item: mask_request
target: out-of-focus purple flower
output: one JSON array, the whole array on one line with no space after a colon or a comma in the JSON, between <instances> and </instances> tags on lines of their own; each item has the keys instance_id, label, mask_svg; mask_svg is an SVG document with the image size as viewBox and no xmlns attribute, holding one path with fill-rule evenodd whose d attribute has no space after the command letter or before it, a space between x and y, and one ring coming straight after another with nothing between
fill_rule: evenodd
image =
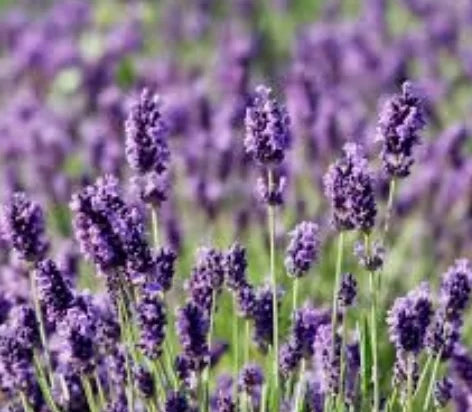
<instances>
[{"instance_id":1,"label":"out-of-focus purple flower","mask_svg":"<svg viewBox=\"0 0 472 412\"><path fill-rule=\"evenodd\" d=\"M445 377L441 379L436 381L434 385L434 401L437 408L445 408L452 396L453 384L452 379Z\"/></svg>"},{"instance_id":2,"label":"out-of-focus purple flower","mask_svg":"<svg viewBox=\"0 0 472 412\"><path fill-rule=\"evenodd\" d=\"M283 205L284 201L284 194L287 184L287 180L285 176L278 176L273 183L273 185L270 189L266 176L257 178L256 189L257 195L260 201L265 204L273 206L279 206Z\"/></svg>"},{"instance_id":3,"label":"out-of-focus purple flower","mask_svg":"<svg viewBox=\"0 0 472 412\"><path fill-rule=\"evenodd\" d=\"M350 405L355 405L356 401L357 391L357 386L359 379L359 371L361 364L359 345L357 341L348 345L346 349L346 380L345 384L346 392L345 396L346 398L346 402Z\"/></svg>"},{"instance_id":4,"label":"out-of-focus purple flower","mask_svg":"<svg viewBox=\"0 0 472 412\"><path fill-rule=\"evenodd\" d=\"M191 412L192 409L187 398L183 393L177 392L168 392L166 399L164 409L165 412Z\"/></svg>"},{"instance_id":5,"label":"out-of-focus purple flower","mask_svg":"<svg viewBox=\"0 0 472 412\"><path fill-rule=\"evenodd\" d=\"M63 362L71 368L79 373L90 373L95 366L96 350L96 342L95 344L96 330L94 320L80 308L74 306L68 310L66 315L62 321L60 326L58 326L58 330L63 339L63 348L60 355Z\"/></svg>"},{"instance_id":6,"label":"out-of-focus purple flower","mask_svg":"<svg viewBox=\"0 0 472 412\"><path fill-rule=\"evenodd\" d=\"M112 309L107 301L107 304L102 307L98 308L97 315L97 323L96 340L98 347L102 354L106 354L112 352L120 340L121 330L116 313ZM103 300L103 297L99 298Z\"/></svg>"},{"instance_id":7,"label":"out-of-focus purple flower","mask_svg":"<svg viewBox=\"0 0 472 412\"><path fill-rule=\"evenodd\" d=\"M460 380L469 390L472 386L472 359L469 354L465 347L458 345L455 349L452 355L451 360L451 367L454 373Z\"/></svg>"},{"instance_id":8,"label":"out-of-focus purple flower","mask_svg":"<svg viewBox=\"0 0 472 412\"><path fill-rule=\"evenodd\" d=\"M420 143L420 137L419 133L424 127L426 123L424 116L422 100L414 86L411 82L407 81L402 86L402 90L400 94L392 96L386 103L380 114L378 126L378 138L382 143L381 157L384 169L390 177L397 177L401 178L409 175L411 167L414 161L413 156L413 148Z\"/></svg>"},{"instance_id":9,"label":"out-of-focus purple flower","mask_svg":"<svg viewBox=\"0 0 472 412\"><path fill-rule=\"evenodd\" d=\"M54 324L66 314L67 310L72 304L74 299L74 295L65 280L62 274L52 259L44 259L37 263L35 271L35 276L37 284L38 296L46 312L48 321L53 324Z\"/></svg>"},{"instance_id":10,"label":"out-of-focus purple flower","mask_svg":"<svg viewBox=\"0 0 472 412\"><path fill-rule=\"evenodd\" d=\"M155 256L155 277L151 280L156 282L160 287L165 292L170 290L172 286L172 282L174 277L175 271L175 263L177 256L175 252L169 248L163 247L158 250Z\"/></svg>"},{"instance_id":11,"label":"out-of-focus purple flower","mask_svg":"<svg viewBox=\"0 0 472 412\"><path fill-rule=\"evenodd\" d=\"M344 273L342 276L341 281L337 295L337 297L339 304L339 310L344 311L353 304L356 298L357 294L357 281L351 273Z\"/></svg>"},{"instance_id":12,"label":"out-of-focus purple flower","mask_svg":"<svg viewBox=\"0 0 472 412\"><path fill-rule=\"evenodd\" d=\"M146 399L152 398L154 394L154 379L152 375L148 370L141 366L136 368L135 367L134 375L135 381L135 385L140 394Z\"/></svg>"},{"instance_id":13,"label":"out-of-focus purple flower","mask_svg":"<svg viewBox=\"0 0 472 412\"><path fill-rule=\"evenodd\" d=\"M374 225L377 212L374 195L372 178L368 166L366 158L362 156L360 147L353 143L349 143L344 146L344 156L332 165L330 167L324 178L325 193L331 204L333 225L339 230L347 230L358 229L367 232L371 230Z\"/></svg>"},{"instance_id":14,"label":"out-of-focus purple flower","mask_svg":"<svg viewBox=\"0 0 472 412\"><path fill-rule=\"evenodd\" d=\"M288 342L284 343L280 348L279 355L279 370L282 375L287 376L292 373L296 370L302 358L302 354L300 349L300 345L293 339L289 339Z\"/></svg>"},{"instance_id":15,"label":"out-of-focus purple flower","mask_svg":"<svg viewBox=\"0 0 472 412\"><path fill-rule=\"evenodd\" d=\"M319 229L318 225L312 222L304 221L299 224L289 233L290 237L290 242L286 251L285 266L289 275L295 277L301 277L307 273L318 257L320 245L319 233Z\"/></svg>"},{"instance_id":16,"label":"out-of-focus purple flower","mask_svg":"<svg viewBox=\"0 0 472 412\"><path fill-rule=\"evenodd\" d=\"M165 337L166 316L164 304L160 296L158 288L151 288L149 285L143 292L136 309L137 317L137 322L139 329L139 340L138 345L144 354L151 359L157 359L160 355L162 351L162 347Z\"/></svg>"},{"instance_id":17,"label":"out-of-focus purple flower","mask_svg":"<svg viewBox=\"0 0 472 412\"><path fill-rule=\"evenodd\" d=\"M40 341L39 327L34 309L30 306L26 304L20 304L11 309L10 316L10 326L14 331L16 337L23 347L31 349L38 346Z\"/></svg>"},{"instance_id":18,"label":"out-of-focus purple flower","mask_svg":"<svg viewBox=\"0 0 472 412\"><path fill-rule=\"evenodd\" d=\"M434 316L430 325L428 328L425 340L425 344L429 352L430 352L436 355L440 353L442 359L449 359L453 352L456 345L459 341L461 336L462 320L460 319L447 319L444 310L439 309Z\"/></svg>"},{"instance_id":19,"label":"out-of-focus purple flower","mask_svg":"<svg viewBox=\"0 0 472 412\"><path fill-rule=\"evenodd\" d=\"M308 375L307 389L306 400L307 406L310 411L317 412L324 412L324 404L325 396L319 377L314 373Z\"/></svg>"},{"instance_id":20,"label":"out-of-focus purple flower","mask_svg":"<svg viewBox=\"0 0 472 412\"><path fill-rule=\"evenodd\" d=\"M213 303L213 299L220 293L224 278L225 273L224 254L218 250L212 248L202 247L197 252L197 263L193 270L190 278L186 286L191 298L192 302L204 310L210 312Z\"/></svg>"},{"instance_id":21,"label":"out-of-focus purple flower","mask_svg":"<svg viewBox=\"0 0 472 412\"><path fill-rule=\"evenodd\" d=\"M381 243L377 241L374 242L370 251L365 251L365 246L363 242L359 241L355 243L354 250L354 255L358 258L359 264L369 271L373 272L382 268L384 262L385 256L385 250Z\"/></svg>"},{"instance_id":22,"label":"out-of-focus purple flower","mask_svg":"<svg viewBox=\"0 0 472 412\"><path fill-rule=\"evenodd\" d=\"M199 370L208 362L209 350L207 341L207 337L209 330L209 319L203 310L198 306L192 303L187 303L185 306L178 310L176 324L176 328L183 351L186 357L192 361L196 365L197 369L195 370Z\"/></svg>"},{"instance_id":23,"label":"out-of-focus purple flower","mask_svg":"<svg viewBox=\"0 0 472 412\"><path fill-rule=\"evenodd\" d=\"M229 289L234 292L240 291L247 283L246 272L247 266L246 249L238 243L234 243L227 252L225 256L226 284Z\"/></svg>"},{"instance_id":24,"label":"out-of-focus purple flower","mask_svg":"<svg viewBox=\"0 0 472 412\"><path fill-rule=\"evenodd\" d=\"M217 365L220 360L228 350L229 346L228 342L224 341L217 341L213 343L210 349L210 366L213 367Z\"/></svg>"},{"instance_id":25,"label":"out-of-focus purple flower","mask_svg":"<svg viewBox=\"0 0 472 412\"><path fill-rule=\"evenodd\" d=\"M235 412L236 410L236 405L232 398L232 396L231 392L230 392L219 390L216 395L214 412Z\"/></svg>"},{"instance_id":26,"label":"out-of-focus purple flower","mask_svg":"<svg viewBox=\"0 0 472 412\"><path fill-rule=\"evenodd\" d=\"M340 371L341 339L337 332L334 337L335 341L333 343L333 332L330 324L324 324L319 327L315 340L313 344L314 348L314 353L315 365L320 375L322 387L325 393L333 395L339 393Z\"/></svg>"},{"instance_id":27,"label":"out-of-focus purple flower","mask_svg":"<svg viewBox=\"0 0 472 412\"><path fill-rule=\"evenodd\" d=\"M268 284L261 286L256 290L255 299L256 304L253 316L254 322L254 329L253 338L262 351L266 351L273 341L273 295L271 286ZM276 304L280 305L282 296L280 291L278 291Z\"/></svg>"},{"instance_id":28,"label":"out-of-focus purple flower","mask_svg":"<svg viewBox=\"0 0 472 412\"><path fill-rule=\"evenodd\" d=\"M408 356L408 353L402 350L397 350L396 355L395 361L393 367L393 384L401 387L401 394L403 398L407 395L407 389L405 384L408 382L408 377L410 374L412 381L412 385L413 389L416 389L419 378L419 366L417 358Z\"/></svg>"},{"instance_id":29,"label":"out-of-focus purple flower","mask_svg":"<svg viewBox=\"0 0 472 412\"><path fill-rule=\"evenodd\" d=\"M398 351L411 352L417 353L424 347L425 335L431 319L433 312L431 299L429 295L429 290L426 284L422 284L416 289L408 293L406 296L397 298L388 313L387 321L389 328L390 339Z\"/></svg>"},{"instance_id":30,"label":"out-of-focus purple flower","mask_svg":"<svg viewBox=\"0 0 472 412\"><path fill-rule=\"evenodd\" d=\"M105 364L106 369L107 367L107 373L110 384L117 388L125 387L128 383L128 377L126 367L126 362L130 362L130 357L128 352L126 348L118 343L106 357Z\"/></svg>"},{"instance_id":31,"label":"out-of-focus purple flower","mask_svg":"<svg viewBox=\"0 0 472 412\"><path fill-rule=\"evenodd\" d=\"M240 315L247 319L247 318L251 318L255 315L257 301L256 300L256 293L253 286L249 284L246 284L238 290L237 296L238 308Z\"/></svg>"},{"instance_id":32,"label":"out-of-focus purple flower","mask_svg":"<svg viewBox=\"0 0 472 412\"><path fill-rule=\"evenodd\" d=\"M145 203L157 208L159 208L168 198L170 190L169 174L168 172L158 173L153 171L142 175L132 176L131 183L133 190L140 199Z\"/></svg>"},{"instance_id":33,"label":"out-of-focus purple flower","mask_svg":"<svg viewBox=\"0 0 472 412\"><path fill-rule=\"evenodd\" d=\"M170 155L167 140L167 127L162 119L161 108L161 102L158 96L152 96L148 89L144 89L141 93L139 100L133 105L126 121L126 156L131 168L140 174L154 171L160 173L166 170Z\"/></svg>"},{"instance_id":34,"label":"out-of-focus purple flower","mask_svg":"<svg viewBox=\"0 0 472 412\"><path fill-rule=\"evenodd\" d=\"M320 326L330 322L330 316L329 311L324 310L311 307L312 306L305 306L296 310L293 315L292 327L292 331L291 333L303 356L310 358L313 354L314 349L313 344Z\"/></svg>"},{"instance_id":35,"label":"out-of-focus purple flower","mask_svg":"<svg viewBox=\"0 0 472 412\"><path fill-rule=\"evenodd\" d=\"M129 412L128 403L128 401L124 392L125 391L121 391L106 407L105 412Z\"/></svg>"},{"instance_id":36,"label":"out-of-focus purple flower","mask_svg":"<svg viewBox=\"0 0 472 412\"><path fill-rule=\"evenodd\" d=\"M257 86L252 103L247 107L245 122L246 134L244 142L247 153L253 157L259 163L266 166L273 166L282 162L285 156L285 152L289 149L291 142L290 122L286 109L278 103L275 99L271 98L271 89L264 86Z\"/></svg>"},{"instance_id":37,"label":"out-of-focus purple flower","mask_svg":"<svg viewBox=\"0 0 472 412\"><path fill-rule=\"evenodd\" d=\"M131 278L136 278L148 273L154 269L154 263L149 245L146 239L146 233L143 216L138 208L129 206L122 199L117 179L111 176L98 179L94 185L88 186L74 195L71 204L71 208L74 213L74 227L81 249L88 259L95 263L102 272L121 269L126 271Z\"/></svg>"},{"instance_id":38,"label":"out-of-focus purple flower","mask_svg":"<svg viewBox=\"0 0 472 412\"><path fill-rule=\"evenodd\" d=\"M11 300L7 295L7 294L2 291L0 291L0 325L1 325L6 322L8 318L11 307L12 309L13 303Z\"/></svg>"},{"instance_id":39,"label":"out-of-focus purple flower","mask_svg":"<svg viewBox=\"0 0 472 412\"><path fill-rule=\"evenodd\" d=\"M251 400L252 404L255 409L259 406L262 388L265 380L263 370L259 365L250 363L244 366L240 372L238 379L238 388L239 390L248 394Z\"/></svg>"},{"instance_id":40,"label":"out-of-focus purple flower","mask_svg":"<svg viewBox=\"0 0 472 412\"><path fill-rule=\"evenodd\" d=\"M39 205L31 200L23 193L15 193L12 197L9 203L3 206L0 217L1 230L2 236L22 259L29 261L36 261L43 258L48 248L48 241L45 234L45 222L43 213Z\"/></svg>"},{"instance_id":41,"label":"out-of-focus purple flower","mask_svg":"<svg viewBox=\"0 0 472 412\"><path fill-rule=\"evenodd\" d=\"M470 293L472 289L472 271L468 259L459 259L447 271L443 276L441 284L440 297L440 303L448 319L451 319L461 317L469 302L470 298Z\"/></svg>"}]
</instances>

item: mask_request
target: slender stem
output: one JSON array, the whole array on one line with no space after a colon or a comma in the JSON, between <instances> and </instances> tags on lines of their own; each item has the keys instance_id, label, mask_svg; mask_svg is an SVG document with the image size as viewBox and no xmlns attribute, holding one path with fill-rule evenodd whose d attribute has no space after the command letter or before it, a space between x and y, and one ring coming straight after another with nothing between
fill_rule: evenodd
<instances>
[{"instance_id":1,"label":"slender stem","mask_svg":"<svg viewBox=\"0 0 472 412\"><path fill-rule=\"evenodd\" d=\"M177 377L175 373L173 363L172 364L173 357L172 353L168 345L167 339L164 343L164 352L165 362L167 366L168 371L173 384L174 389L177 389L178 385Z\"/></svg>"},{"instance_id":2,"label":"slender stem","mask_svg":"<svg viewBox=\"0 0 472 412\"><path fill-rule=\"evenodd\" d=\"M278 363L279 354L278 331L278 316L277 281L275 267L275 227L276 223L275 216L275 206L268 204L268 220L270 244L270 272L272 284L272 290L273 300L272 304L273 314L273 373L274 387L276 390L272 391L273 401L276 403L272 406L278 411L279 397L279 378ZM268 181L269 191L272 191L274 186L274 179L273 172L270 168L268 171Z\"/></svg>"},{"instance_id":3,"label":"slender stem","mask_svg":"<svg viewBox=\"0 0 472 412\"><path fill-rule=\"evenodd\" d=\"M335 351L336 331L338 311L338 293L341 275L343 255L344 239L344 233L341 231L338 238L338 245L336 265L335 274L335 280L333 289L332 312L331 326L332 330L332 354L334 355ZM343 355L341 352L341 366L343 362Z\"/></svg>"},{"instance_id":4,"label":"slender stem","mask_svg":"<svg viewBox=\"0 0 472 412\"><path fill-rule=\"evenodd\" d=\"M428 355L418 382L418 384L415 391L414 396L418 395L422 387L425 380L434 357L432 353L429 353Z\"/></svg>"},{"instance_id":5,"label":"slender stem","mask_svg":"<svg viewBox=\"0 0 472 412\"><path fill-rule=\"evenodd\" d=\"M20 397L22 405L23 408L25 412L33 412L33 410L27 398L27 397L23 391L20 392Z\"/></svg>"},{"instance_id":6,"label":"slender stem","mask_svg":"<svg viewBox=\"0 0 472 412\"><path fill-rule=\"evenodd\" d=\"M157 249L158 248L160 243L159 226L158 221L157 211L155 207L152 207L151 212L151 218L152 232L154 245Z\"/></svg>"},{"instance_id":7,"label":"slender stem","mask_svg":"<svg viewBox=\"0 0 472 412\"><path fill-rule=\"evenodd\" d=\"M38 324L41 343L43 349L45 366L47 374L48 384L51 386L53 382L53 378L50 357L47 342L47 337L45 331L44 323L42 315L41 308L37 292L34 270L30 270L30 288L34 306L35 310L36 317Z\"/></svg>"},{"instance_id":8,"label":"slender stem","mask_svg":"<svg viewBox=\"0 0 472 412\"><path fill-rule=\"evenodd\" d=\"M260 412L265 412L266 410L267 398L267 394L268 388L267 383L264 383L262 389L262 394L260 408Z\"/></svg>"},{"instance_id":9,"label":"slender stem","mask_svg":"<svg viewBox=\"0 0 472 412\"><path fill-rule=\"evenodd\" d=\"M48 406L53 412L61 412L55 403L50 389L52 387L48 383L47 378L43 370L39 357L38 353L34 350L33 359L34 365L38 383Z\"/></svg>"},{"instance_id":10,"label":"slender stem","mask_svg":"<svg viewBox=\"0 0 472 412\"><path fill-rule=\"evenodd\" d=\"M82 384L89 408L91 412L98 412L95 402L92 389L89 378L86 376L81 376L81 380Z\"/></svg>"},{"instance_id":11,"label":"slender stem","mask_svg":"<svg viewBox=\"0 0 472 412\"><path fill-rule=\"evenodd\" d=\"M394 408L396 401L398 393L398 387L395 385L391 396L388 402L387 408L387 412L394 410Z\"/></svg>"},{"instance_id":12,"label":"slender stem","mask_svg":"<svg viewBox=\"0 0 472 412\"><path fill-rule=\"evenodd\" d=\"M233 297L233 339L234 361L234 376L235 382L237 382L239 367L239 320L237 312L237 306L236 297ZM234 385L234 390L236 391L238 385Z\"/></svg>"},{"instance_id":13,"label":"slender stem","mask_svg":"<svg viewBox=\"0 0 472 412\"><path fill-rule=\"evenodd\" d=\"M395 192L396 184L396 180L394 176L390 182L389 187L389 191L388 200L385 219L384 230L384 236L386 237L388 233L389 229L389 226L392 213L394 196Z\"/></svg>"},{"instance_id":14,"label":"slender stem","mask_svg":"<svg viewBox=\"0 0 472 412\"><path fill-rule=\"evenodd\" d=\"M306 359L302 358L301 363L299 375L299 380L297 386L296 396L295 401L295 407L294 412L299 412L301 405L301 403L304 397L305 379L305 360Z\"/></svg>"},{"instance_id":15,"label":"slender stem","mask_svg":"<svg viewBox=\"0 0 472 412\"><path fill-rule=\"evenodd\" d=\"M378 366L378 345L377 338L378 340L377 323L377 297L376 276L375 272L371 271L369 273L369 283L371 299L371 309L370 313L371 335L372 365L372 381L374 390L373 409L375 411L379 411L380 403L379 385ZM368 255L370 252L370 235L365 233L365 250Z\"/></svg>"},{"instance_id":16,"label":"slender stem","mask_svg":"<svg viewBox=\"0 0 472 412\"><path fill-rule=\"evenodd\" d=\"M244 363L246 366L249 360L249 352L250 332L250 323L249 319L245 319L245 330L244 349Z\"/></svg>"},{"instance_id":17,"label":"slender stem","mask_svg":"<svg viewBox=\"0 0 472 412\"><path fill-rule=\"evenodd\" d=\"M126 310L123 297L120 292L118 299L118 307L120 328L125 344L125 349L131 344L130 340ZM128 382L132 383L132 373L130 364L129 359L128 351L126 351L124 355L125 357L125 368L127 376ZM134 394L133 385L130 383L128 393L128 405L130 410L134 411Z\"/></svg>"},{"instance_id":18,"label":"slender stem","mask_svg":"<svg viewBox=\"0 0 472 412\"><path fill-rule=\"evenodd\" d=\"M209 411L209 375L210 365L208 364L205 368L203 375L203 406L205 411ZM212 299L210 313L210 324L208 338L208 347L211 351L212 342L212 338L214 326L214 316L216 309L216 293L213 289L212 295Z\"/></svg>"},{"instance_id":19,"label":"slender stem","mask_svg":"<svg viewBox=\"0 0 472 412\"><path fill-rule=\"evenodd\" d=\"M412 405L413 383L413 373L414 363L413 365L414 359L413 354L409 353L407 356L407 411L409 412L413 412Z\"/></svg>"},{"instance_id":20,"label":"slender stem","mask_svg":"<svg viewBox=\"0 0 472 412\"><path fill-rule=\"evenodd\" d=\"M297 276L295 279L294 277L293 288L293 313L294 313L298 306L298 295L299 283L299 279Z\"/></svg>"},{"instance_id":21,"label":"slender stem","mask_svg":"<svg viewBox=\"0 0 472 412\"><path fill-rule=\"evenodd\" d=\"M431 399L434 387L434 383L435 383L442 354L441 350L436 356L434 361L433 368L428 387L427 394L426 394L423 406L423 411L428 411L429 406Z\"/></svg>"},{"instance_id":22,"label":"slender stem","mask_svg":"<svg viewBox=\"0 0 472 412\"><path fill-rule=\"evenodd\" d=\"M106 400L105 396L98 371L95 371L95 379L97 386L99 398L100 406L99 404L99 409L101 410L105 408L106 404Z\"/></svg>"},{"instance_id":23,"label":"slender stem","mask_svg":"<svg viewBox=\"0 0 472 412\"><path fill-rule=\"evenodd\" d=\"M342 322L341 331L342 329L341 338L341 353L340 376L340 382L339 401L342 405L344 402L345 382L346 368L347 368L345 360L346 346L346 332L347 328L346 321L346 313L343 314Z\"/></svg>"}]
</instances>

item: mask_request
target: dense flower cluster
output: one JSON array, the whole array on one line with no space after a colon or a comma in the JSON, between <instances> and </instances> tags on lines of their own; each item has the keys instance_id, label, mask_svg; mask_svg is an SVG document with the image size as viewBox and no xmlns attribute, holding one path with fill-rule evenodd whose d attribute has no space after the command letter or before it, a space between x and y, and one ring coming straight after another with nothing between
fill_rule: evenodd
<instances>
[{"instance_id":1,"label":"dense flower cluster","mask_svg":"<svg viewBox=\"0 0 472 412\"><path fill-rule=\"evenodd\" d=\"M295 277L300 277L307 273L312 265L317 259L319 252L320 245L319 234L319 229L318 225L312 222L304 221L296 226L292 232L290 232L290 242L286 252L285 265L289 275Z\"/></svg>"},{"instance_id":2,"label":"dense flower cluster","mask_svg":"<svg viewBox=\"0 0 472 412\"><path fill-rule=\"evenodd\" d=\"M426 123L424 116L423 102L417 91L412 83L407 81L403 83L401 93L390 98L386 103L380 115L378 129L378 137L382 142L382 146L381 157L384 169L390 177L405 177L410 174L410 170L413 163L413 148L420 143L420 138L419 133Z\"/></svg>"},{"instance_id":3,"label":"dense flower cluster","mask_svg":"<svg viewBox=\"0 0 472 412\"><path fill-rule=\"evenodd\" d=\"M286 109L271 97L271 89L261 85L257 87L253 99L252 104L247 108L245 120L246 135L244 141L246 152L262 165L272 166L281 163L284 159L286 150L290 147L292 138L291 135L289 117Z\"/></svg>"},{"instance_id":4,"label":"dense flower cluster","mask_svg":"<svg viewBox=\"0 0 472 412\"><path fill-rule=\"evenodd\" d=\"M332 208L332 220L335 227L339 230L348 230L357 229L368 232L374 227L377 210L374 195L374 190L372 178L368 168L367 161L361 153L360 147L353 143L349 143L344 146L344 156L330 167L324 178L325 193L331 204Z\"/></svg>"}]
</instances>

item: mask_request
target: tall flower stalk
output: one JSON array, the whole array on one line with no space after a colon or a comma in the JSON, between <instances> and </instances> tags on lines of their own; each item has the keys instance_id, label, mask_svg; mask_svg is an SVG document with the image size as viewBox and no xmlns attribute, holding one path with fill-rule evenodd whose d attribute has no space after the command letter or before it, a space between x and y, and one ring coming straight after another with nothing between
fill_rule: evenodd
<instances>
[{"instance_id":1,"label":"tall flower stalk","mask_svg":"<svg viewBox=\"0 0 472 412\"><path fill-rule=\"evenodd\" d=\"M267 204L268 225L269 233L269 268L272 288L273 322L273 340L272 344L273 362L273 380L274 388L279 388L279 380L278 359L279 355L278 330L278 294L277 277L275 265L275 232L276 218L275 207L280 200L275 194L278 190L278 185L275 181L274 168L284 160L285 153L291 144L291 135L289 127L289 118L286 109L271 97L271 90L264 86L257 86L251 103L246 110L245 124L246 132L244 141L246 152L254 158L256 162L265 168L267 172L267 189L264 196ZM271 395L274 409L278 409L279 399L278 390L273 390Z\"/></svg>"}]
</instances>

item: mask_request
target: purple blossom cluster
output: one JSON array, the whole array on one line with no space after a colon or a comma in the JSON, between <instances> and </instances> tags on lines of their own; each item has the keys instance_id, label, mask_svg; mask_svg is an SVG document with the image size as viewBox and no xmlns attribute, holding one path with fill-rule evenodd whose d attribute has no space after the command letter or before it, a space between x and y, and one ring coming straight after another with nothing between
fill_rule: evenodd
<instances>
[{"instance_id":1,"label":"purple blossom cluster","mask_svg":"<svg viewBox=\"0 0 472 412\"><path fill-rule=\"evenodd\" d=\"M124 2L113 14L106 3L70 0L37 4L8 2L0 16L1 100L0 143L0 411L134 411L278 411L379 410L447 408L451 401L460 412L472 409L472 364L467 327L472 279L470 261L458 259L443 274L437 295L431 292L435 279L410 289L425 272L470 254L472 165L469 127L462 117L467 111L467 86L472 76L472 48L467 44L472 8L467 2L367 0L348 15L340 0L313 7L310 2L233 0L222 5L215 0L188 2ZM334 235L340 237L337 261L330 237ZM216 245L198 248L193 267L190 260L196 244ZM332 307L327 306L327 288L333 284ZM392 227L376 228L382 214ZM414 278L398 275L411 270L414 262ZM374 103L385 100L377 114ZM315 283L309 274L316 264ZM396 352L393 361L387 340ZM271 285L262 279L270 272Z\"/></svg>"}]
</instances>

